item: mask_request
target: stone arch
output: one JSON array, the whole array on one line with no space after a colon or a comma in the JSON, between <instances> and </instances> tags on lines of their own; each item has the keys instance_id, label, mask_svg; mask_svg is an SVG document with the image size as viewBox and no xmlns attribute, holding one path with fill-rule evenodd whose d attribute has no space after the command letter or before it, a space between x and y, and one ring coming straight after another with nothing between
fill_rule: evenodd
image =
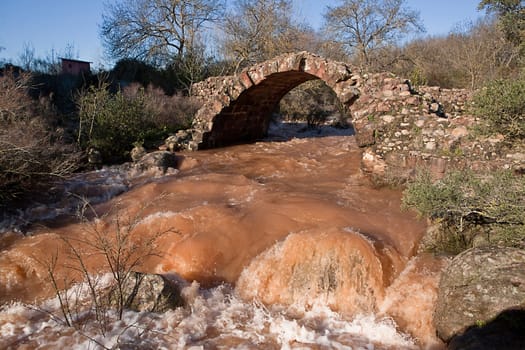
<instances>
[{"instance_id":1,"label":"stone arch","mask_svg":"<svg viewBox=\"0 0 525 350\"><path fill-rule=\"evenodd\" d=\"M256 140L265 136L269 125L272 113L279 102L290 90L307 81L317 79L323 80L335 93L344 106L349 107L359 97L358 84L358 77L353 73L350 66L344 63L332 61L307 52L300 52L282 55L249 68L234 76L214 77L193 85L192 90L203 104L196 114L193 125L192 140L189 145L189 149L203 149L223 146L239 142Z\"/></svg>"}]
</instances>

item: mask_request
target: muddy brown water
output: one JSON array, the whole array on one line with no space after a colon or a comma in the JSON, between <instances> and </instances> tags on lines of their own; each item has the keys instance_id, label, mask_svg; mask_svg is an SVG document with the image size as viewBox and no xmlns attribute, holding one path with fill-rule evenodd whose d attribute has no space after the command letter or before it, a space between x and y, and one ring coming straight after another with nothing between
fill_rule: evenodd
<instances>
[{"instance_id":1,"label":"muddy brown water","mask_svg":"<svg viewBox=\"0 0 525 350\"><path fill-rule=\"evenodd\" d=\"M292 138L286 141L270 141L206 151L181 154L182 162L178 173L146 181L130 180L129 190L104 203L92 207L100 217L86 222L72 221L51 225L33 225L30 238L4 232L0 260L0 298L5 305L15 300L27 302L52 298L53 290L47 281L50 256L58 258L54 272L62 279L74 279L66 242L72 242L86 254L85 261L90 272L99 273L105 270L104 259L87 244L98 233L114 232L132 222L132 238L139 246L155 235L155 254L145 258L138 269L155 273L176 274L188 282L198 281L201 289L212 290L223 283L228 285L232 294L242 302L270 306L301 305L305 311L321 304L349 322L361 314L392 318L396 323L395 330L413 337L413 347L441 348L431 323L438 278L444 262L428 256L415 256L418 244L427 226L411 212L401 211L401 191L385 188L374 188L360 170L361 152L352 136L327 136L311 138ZM217 343L203 343L205 348L240 343L231 336ZM350 346L357 344L339 337L337 342ZM309 348L322 348L320 340ZM275 340L276 349L284 346ZM297 340L288 344L303 344Z\"/></svg>"}]
</instances>

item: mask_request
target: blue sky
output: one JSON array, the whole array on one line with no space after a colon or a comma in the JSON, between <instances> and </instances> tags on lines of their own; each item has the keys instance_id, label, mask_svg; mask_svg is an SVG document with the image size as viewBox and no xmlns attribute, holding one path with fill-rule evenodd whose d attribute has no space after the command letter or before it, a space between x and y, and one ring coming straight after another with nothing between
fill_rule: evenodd
<instances>
[{"instance_id":1,"label":"blue sky","mask_svg":"<svg viewBox=\"0 0 525 350\"><path fill-rule=\"evenodd\" d=\"M79 59L94 62L95 67L100 66L104 60L103 51L99 34L99 26L105 3L114 1L108 0L0 0L0 47L4 48L0 53L0 60L16 61L26 44L34 47L36 56L44 57L50 54L53 50L58 53L63 52L67 45L73 45ZM407 6L420 12L421 19L429 35L446 35L456 24L470 20L475 20L483 14L477 11L479 0L406 0ZM326 6L335 4L338 0L293 0L298 17L316 28L322 23L322 14Z\"/></svg>"}]
</instances>

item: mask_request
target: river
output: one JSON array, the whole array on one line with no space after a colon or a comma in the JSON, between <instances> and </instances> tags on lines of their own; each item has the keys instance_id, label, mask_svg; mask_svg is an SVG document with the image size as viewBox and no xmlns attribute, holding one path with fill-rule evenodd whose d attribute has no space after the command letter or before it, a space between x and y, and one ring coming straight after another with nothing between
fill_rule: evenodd
<instances>
[{"instance_id":1,"label":"river","mask_svg":"<svg viewBox=\"0 0 525 350\"><path fill-rule=\"evenodd\" d=\"M130 171L102 170L73 177L59 186L69 195L50 204L33 207L16 218L3 221L0 262L0 297L3 305L0 311L0 348L95 348L99 347L189 349L421 349L441 349L444 345L435 337L432 319L439 275L444 262L434 257L416 254L417 246L427 226L412 213L400 210L401 191L387 188L375 188L360 171L361 152L350 132L324 127L319 133L302 133L291 127L273 130L272 136L264 141L212 150L180 154L179 170L161 176L156 173L137 174ZM71 265L70 241L85 245L98 234L128 230L141 245L155 248L155 255L144 249L132 254L145 254L137 268L142 271L176 276L180 281L186 306L162 314L125 312L121 321L115 321L102 335L88 322L79 330L61 323L59 305L49 281L49 269L51 265L59 285L69 287L79 273ZM103 275L107 270L99 254L85 254L85 264L90 273ZM72 211L83 212L82 219L71 219ZM81 201L81 196L98 199L91 204ZM24 236L16 226L25 221Z\"/></svg>"}]
</instances>

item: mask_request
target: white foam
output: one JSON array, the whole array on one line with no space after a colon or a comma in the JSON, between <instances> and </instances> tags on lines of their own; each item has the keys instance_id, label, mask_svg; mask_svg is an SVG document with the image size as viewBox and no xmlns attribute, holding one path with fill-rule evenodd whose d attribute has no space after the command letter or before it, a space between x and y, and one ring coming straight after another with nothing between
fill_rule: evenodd
<instances>
[{"instance_id":1,"label":"white foam","mask_svg":"<svg viewBox=\"0 0 525 350\"><path fill-rule=\"evenodd\" d=\"M190 305L161 314L126 311L121 322L113 312L106 315L113 320L104 335L101 334L96 322L92 320L84 325L81 330L71 332L63 323L49 315L59 315L57 299L50 300L37 308L31 308L18 304L3 307L0 311L0 347L5 347L23 340L30 335L30 346L53 346L59 348L95 348L94 340L106 347L110 348L132 343L134 347L171 349L208 348L213 347L240 348L252 348L277 347L282 349L320 347L339 349L417 349L412 340L397 331L393 321L385 318L380 319L372 315L361 315L349 321L320 303L307 311L298 309L279 307L266 307L255 301L251 302L243 301L234 294L230 286L221 286L207 290L199 289L196 283L183 288L183 295Z\"/></svg>"}]
</instances>

